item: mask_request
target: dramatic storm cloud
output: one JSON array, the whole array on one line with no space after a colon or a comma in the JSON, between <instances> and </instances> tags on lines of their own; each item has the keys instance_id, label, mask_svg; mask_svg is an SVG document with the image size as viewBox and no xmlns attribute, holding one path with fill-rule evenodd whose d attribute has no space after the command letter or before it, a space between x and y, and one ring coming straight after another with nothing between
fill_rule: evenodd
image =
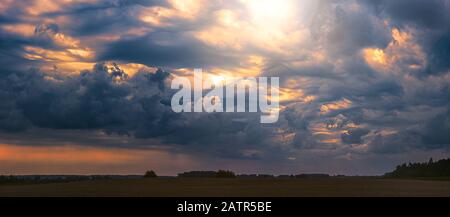
<instances>
[{"instance_id":1,"label":"dramatic storm cloud","mask_svg":"<svg viewBox=\"0 0 450 217\"><path fill-rule=\"evenodd\" d=\"M97 162L120 164L120 172L137 170L137 161L127 164L134 155L144 164L148 159L149 167L159 168L169 175L181 170L230 168L237 171L283 173L320 172L356 174L380 174L407 160L422 160L449 156L450 145L450 1L446 0L329 0L233 0L229 1L179 0L110 0L56 1L0 0L0 150L11 153L33 150L54 152L60 149L61 155L47 155L61 160L66 153L81 154L100 150L113 158L121 149L126 152L118 158L124 160ZM193 68L202 68L207 75L224 77L239 76L243 77L276 76L280 78L280 118L276 124L261 124L257 113L174 113L169 105L175 91L170 88L171 80L177 76L191 78ZM78 158L75 163L84 162L96 171L107 171L104 164L97 166L87 158ZM20 159L0 154L0 161L25 165ZM64 173L64 166L50 166ZM168 163L173 156L178 156L179 161ZM11 172L0 165L0 171ZM154 156L161 161L150 160Z\"/></svg>"}]
</instances>

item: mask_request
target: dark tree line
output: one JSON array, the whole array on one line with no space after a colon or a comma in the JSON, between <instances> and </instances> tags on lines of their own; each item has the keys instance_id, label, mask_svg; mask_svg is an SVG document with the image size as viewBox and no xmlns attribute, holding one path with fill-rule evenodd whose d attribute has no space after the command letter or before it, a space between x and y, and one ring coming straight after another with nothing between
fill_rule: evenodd
<instances>
[{"instance_id":1,"label":"dark tree line","mask_svg":"<svg viewBox=\"0 0 450 217\"><path fill-rule=\"evenodd\" d=\"M0 175L0 184L5 183L48 183L71 182L81 181L94 180L103 180L110 179L112 178L108 176L98 175L93 175L87 176L79 175L30 175L24 176L4 175Z\"/></svg>"},{"instance_id":2,"label":"dark tree line","mask_svg":"<svg viewBox=\"0 0 450 217\"><path fill-rule=\"evenodd\" d=\"M389 173L385 173L385 177L399 178L408 177L450 177L450 158L448 159L440 160L435 162L431 159L425 163L412 163L404 164L397 166L395 170Z\"/></svg>"},{"instance_id":3,"label":"dark tree line","mask_svg":"<svg viewBox=\"0 0 450 217\"><path fill-rule=\"evenodd\" d=\"M196 178L235 178L236 176L234 172L226 170L221 170L217 171L191 171L178 174L178 177L183 177L187 178L191 177Z\"/></svg>"}]
</instances>

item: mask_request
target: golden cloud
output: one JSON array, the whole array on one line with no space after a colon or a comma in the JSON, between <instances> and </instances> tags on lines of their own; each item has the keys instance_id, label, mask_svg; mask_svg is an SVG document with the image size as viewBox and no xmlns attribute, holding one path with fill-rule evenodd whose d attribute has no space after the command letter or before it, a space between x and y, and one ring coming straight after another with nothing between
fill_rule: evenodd
<instances>
[{"instance_id":1,"label":"golden cloud","mask_svg":"<svg viewBox=\"0 0 450 217\"><path fill-rule=\"evenodd\" d=\"M375 48L365 48L362 52L363 57L370 67L380 72L391 74L402 74L406 72L421 70L425 68L427 64L426 55L419 44L415 42L412 28L402 31L394 27L391 32L392 40L385 49Z\"/></svg>"}]
</instances>

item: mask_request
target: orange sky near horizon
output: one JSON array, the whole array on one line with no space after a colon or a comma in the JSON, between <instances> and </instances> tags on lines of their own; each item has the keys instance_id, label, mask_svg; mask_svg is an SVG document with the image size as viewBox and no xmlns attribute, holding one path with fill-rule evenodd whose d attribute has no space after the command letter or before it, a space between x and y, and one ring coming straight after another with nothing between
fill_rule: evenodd
<instances>
[{"instance_id":1,"label":"orange sky near horizon","mask_svg":"<svg viewBox=\"0 0 450 217\"><path fill-rule=\"evenodd\" d=\"M164 150L148 149L131 149L100 147L91 147L74 145L52 146L22 146L16 145L0 144L0 174L69 174L134 174L142 174L147 170L165 171L172 175L174 171L183 171L186 166L196 167L193 159L187 155L183 154L170 153Z\"/></svg>"}]
</instances>

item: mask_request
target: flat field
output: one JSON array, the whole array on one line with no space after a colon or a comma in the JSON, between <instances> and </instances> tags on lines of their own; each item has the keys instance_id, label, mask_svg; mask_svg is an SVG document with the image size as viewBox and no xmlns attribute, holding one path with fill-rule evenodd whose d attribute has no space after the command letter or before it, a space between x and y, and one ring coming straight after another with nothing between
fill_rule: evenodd
<instances>
[{"instance_id":1,"label":"flat field","mask_svg":"<svg viewBox=\"0 0 450 217\"><path fill-rule=\"evenodd\" d=\"M348 196L352 197L381 196L445 196L450 197L450 181L422 180L407 180L372 178L349 178L297 179L229 179L207 178L157 178L155 179L115 180L101 180L60 183L34 184L0 184L0 196L66 196L70 197L93 196L105 197L114 196L137 197L145 196L154 197L198 196L215 197L304 197L329 196L333 197Z\"/></svg>"}]
</instances>

